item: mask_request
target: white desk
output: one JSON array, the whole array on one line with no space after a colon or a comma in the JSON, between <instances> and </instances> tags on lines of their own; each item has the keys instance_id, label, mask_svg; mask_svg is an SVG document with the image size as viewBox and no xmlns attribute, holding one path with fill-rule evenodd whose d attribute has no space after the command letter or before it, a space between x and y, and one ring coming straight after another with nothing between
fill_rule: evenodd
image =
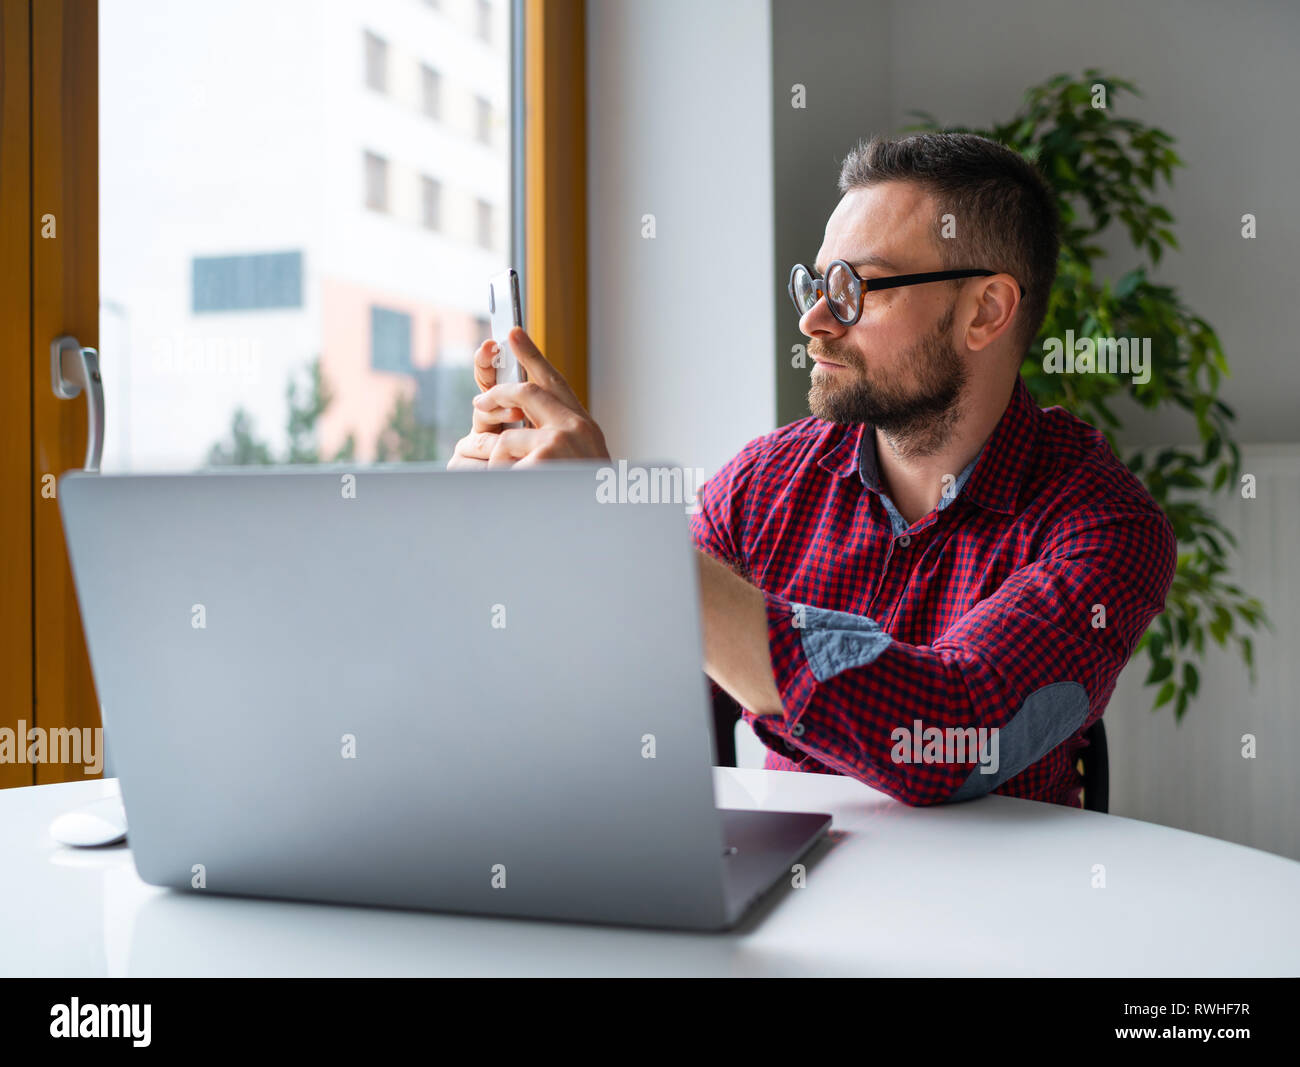
<instances>
[{"instance_id":1,"label":"white desk","mask_svg":"<svg viewBox=\"0 0 1300 1067\"><path fill-rule=\"evenodd\" d=\"M89 852L64 849L48 837L54 815L116 790L115 780L0 790L0 974L24 976L720 975L724 976L899 975L1296 976L1300 969L1300 863L1222 841L1112 816L993 796L952 807L908 808L850 779L812 774L716 769L716 792L720 806L832 812L834 837L809 855L806 889L781 888L737 931L719 936L190 895L141 883L125 846ZM1105 865L1106 889L1091 888L1095 864Z\"/></svg>"}]
</instances>

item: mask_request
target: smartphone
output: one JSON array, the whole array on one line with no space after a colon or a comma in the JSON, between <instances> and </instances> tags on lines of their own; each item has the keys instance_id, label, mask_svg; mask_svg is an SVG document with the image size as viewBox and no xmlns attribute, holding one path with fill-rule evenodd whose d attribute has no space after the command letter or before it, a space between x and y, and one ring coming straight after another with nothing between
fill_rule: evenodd
<instances>
[{"instance_id":1,"label":"smartphone","mask_svg":"<svg viewBox=\"0 0 1300 1067\"><path fill-rule=\"evenodd\" d=\"M489 284L489 308L492 339L499 345L500 350L494 362L496 367L496 380L498 384L522 382L526 376L518 363L507 339L510 328L517 326L522 326L518 272L511 268L491 277Z\"/></svg>"}]
</instances>

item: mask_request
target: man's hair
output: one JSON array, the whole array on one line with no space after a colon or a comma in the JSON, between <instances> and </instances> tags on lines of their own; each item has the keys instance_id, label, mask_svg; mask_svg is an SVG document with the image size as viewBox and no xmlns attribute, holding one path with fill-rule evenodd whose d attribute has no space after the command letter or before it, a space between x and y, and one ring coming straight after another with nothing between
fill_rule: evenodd
<instances>
[{"instance_id":1,"label":"man's hair","mask_svg":"<svg viewBox=\"0 0 1300 1067\"><path fill-rule=\"evenodd\" d=\"M978 135L959 133L926 133L895 140L876 138L859 143L845 159L838 182L841 193L888 181L912 182L935 196L939 216L951 213L955 221L955 237L943 239L938 217L932 230L945 269L981 268L1012 275L1025 293L1018 311L1017 342L1022 354L1034 340L1046 316L1050 292L1056 274L1059 251L1059 214L1055 195L1035 166L1012 150Z\"/></svg>"}]
</instances>

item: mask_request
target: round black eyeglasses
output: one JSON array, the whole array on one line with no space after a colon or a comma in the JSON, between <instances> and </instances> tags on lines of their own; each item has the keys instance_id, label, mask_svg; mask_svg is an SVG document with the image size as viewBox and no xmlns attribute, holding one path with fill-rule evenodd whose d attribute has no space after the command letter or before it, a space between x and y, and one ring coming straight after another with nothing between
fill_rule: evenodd
<instances>
[{"instance_id":1,"label":"round black eyeglasses","mask_svg":"<svg viewBox=\"0 0 1300 1067\"><path fill-rule=\"evenodd\" d=\"M853 326L860 317L866 292L938 281L993 275L999 272L983 269L959 269L907 274L877 278L864 278L845 260L834 260L828 265L826 276L818 278L804 264L796 264L791 271L788 284L788 292L801 318L814 307L823 295L827 297L828 306L836 320L846 326ZM1017 284L1023 300L1024 289Z\"/></svg>"}]
</instances>

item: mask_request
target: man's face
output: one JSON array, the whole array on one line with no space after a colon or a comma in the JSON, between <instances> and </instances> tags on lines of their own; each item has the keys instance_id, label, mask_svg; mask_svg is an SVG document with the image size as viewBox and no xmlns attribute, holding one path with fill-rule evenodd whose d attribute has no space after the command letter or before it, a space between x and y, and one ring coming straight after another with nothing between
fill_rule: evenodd
<instances>
[{"instance_id":1,"label":"man's face","mask_svg":"<svg viewBox=\"0 0 1300 1067\"><path fill-rule=\"evenodd\" d=\"M860 321L847 328L834 318L823 298L800 320L800 329L811 339L807 352L815 361L809 398L811 412L818 418L845 424L868 423L891 435L943 440L945 427L953 423L966 381L966 363L953 346L952 327L956 296L949 283L937 282L865 294ZM866 278L943 269L932 234L940 212L929 194L908 183L888 182L846 193L829 220L813 271L821 277L832 259L844 259Z\"/></svg>"}]
</instances>

